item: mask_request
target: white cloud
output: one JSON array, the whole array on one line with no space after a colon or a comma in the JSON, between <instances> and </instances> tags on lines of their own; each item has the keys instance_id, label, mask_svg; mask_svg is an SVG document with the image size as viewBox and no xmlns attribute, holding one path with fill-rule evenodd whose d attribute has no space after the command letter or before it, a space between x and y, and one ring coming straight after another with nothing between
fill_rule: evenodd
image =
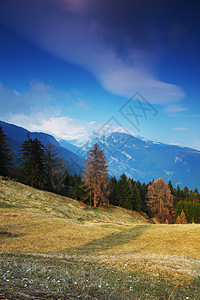
<instances>
[{"instance_id":1,"label":"white cloud","mask_svg":"<svg viewBox=\"0 0 200 300\"><path fill-rule=\"evenodd\" d=\"M170 114L177 113L186 111L190 110L186 107L184 107L180 105L170 105L168 106L163 110L167 113L172 113Z\"/></svg>"},{"instance_id":2,"label":"white cloud","mask_svg":"<svg viewBox=\"0 0 200 300\"><path fill-rule=\"evenodd\" d=\"M0 119L6 118L10 118L17 115L23 115L30 116L40 112L47 115L51 115L52 113L55 115L60 113L59 102L62 96L60 92L55 90L51 87L41 82L34 81L30 83L30 86L29 90L22 93L19 93L18 91L10 89L6 87L0 82ZM55 99L57 104L55 107Z\"/></svg>"},{"instance_id":3,"label":"white cloud","mask_svg":"<svg viewBox=\"0 0 200 300\"><path fill-rule=\"evenodd\" d=\"M172 129L174 131L184 131L189 130L189 128L181 127L177 127Z\"/></svg>"},{"instance_id":4,"label":"white cloud","mask_svg":"<svg viewBox=\"0 0 200 300\"><path fill-rule=\"evenodd\" d=\"M64 117L54 117L47 119L43 119L40 124L32 124L30 130L35 131L41 131L52 134L53 135L58 139L73 140L77 139L80 141L84 141L88 139L90 135L92 135L94 131L98 129L100 126L95 122L88 122L76 119L74 119L70 118L66 116Z\"/></svg>"},{"instance_id":5,"label":"white cloud","mask_svg":"<svg viewBox=\"0 0 200 300\"><path fill-rule=\"evenodd\" d=\"M23 93L19 93L15 90L12 90L0 84L0 120L21 126L31 131L42 131L54 135L57 139L74 140L79 140L79 143L86 141L93 136L98 135L98 131L102 133L109 132L109 133L116 132L128 132L125 128L121 127L117 124L107 124L105 125L99 124L94 121L85 121L71 118L67 116L61 116L62 109L58 106L54 106L61 98L65 97L69 105L73 104L81 108L89 109L86 103L80 98L76 101L71 101L69 95L53 89L52 87L41 82L31 82L29 90ZM66 110L70 111L68 105Z\"/></svg>"},{"instance_id":6,"label":"white cloud","mask_svg":"<svg viewBox=\"0 0 200 300\"><path fill-rule=\"evenodd\" d=\"M86 16L86 11L90 9L91 5L91 1L87 1L85 6L85 1L60 0L58 6L58 2L51 0L57 7L53 10L49 3L47 13L43 14L40 12L41 7L35 5L35 1L28 1L29 10L25 10L27 5L26 1L22 1L18 3L7 1L8 8L11 4L14 12L9 15L10 11L9 9L3 14L8 14L6 18L2 13L2 18L9 26L13 27L39 47L59 58L82 67L93 73L105 89L110 92L121 96L130 97L137 91L141 93L149 101L153 104L157 103L164 104L182 99L185 95L182 89L176 85L169 83L163 82L153 75L154 66L151 66L151 62L157 60L157 54L153 54L141 49L139 50L130 45L125 59L121 56L117 56L113 46L108 43L98 34L101 29L94 18ZM21 19L21 9L26 11L26 18Z\"/></svg>"}]
</instances>

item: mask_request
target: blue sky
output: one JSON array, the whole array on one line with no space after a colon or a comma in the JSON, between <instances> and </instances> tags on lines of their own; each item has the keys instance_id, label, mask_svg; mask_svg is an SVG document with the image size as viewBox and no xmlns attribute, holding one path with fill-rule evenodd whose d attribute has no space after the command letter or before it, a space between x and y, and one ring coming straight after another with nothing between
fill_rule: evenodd
<instances>
[{"instance_id":1,"label":"blue sky","mask_svg":"<svg viewBox=\"0 0 200 300\"><path fill-rule=\"evenodd\" d=\"M200 149L200 113L199 90L200 82L199 33L200 23L196 1L164 1L98 0L1 0L0 9L0 119L29 129L50 132L59 138L72 139L85 139L95 131L102 132L110 125L112 130L120 130L167 143Z\"/></svg>"}]
</instances>

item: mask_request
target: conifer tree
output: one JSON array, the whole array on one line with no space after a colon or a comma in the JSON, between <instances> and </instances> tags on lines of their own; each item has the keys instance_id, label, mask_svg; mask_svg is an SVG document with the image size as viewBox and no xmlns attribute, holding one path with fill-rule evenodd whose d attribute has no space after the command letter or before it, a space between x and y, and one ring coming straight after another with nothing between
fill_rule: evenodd
<instances>
[{"instance_id":1,"label":"conifer tree","mask_svg":"<svg viewBox=\"0 0 200 300\"><path fill-rule=\"evenodd\" d=\"M128 180L126 175L124 174L122 174L117 184L117 197L118 205L125 208L133 210L133 194L131 190L131 182Z\"/></svg>"},{"instance_id":2,"label":"conifer tree","mask_svg":"<svg viewBox=\"0 0 200 300\"><path fill-rule=\"evenodd\" d=\"M110 192L109 199L110 204L117 205L118 205L117 200L117 180L115 176L110 179L109 188Z\"/></svg>"},{"instance_id":3,"label":"conifer tree","mask_svg":"<svg viewBox=\"0 0 200 300\"><path fill-rule=\"evenodd\" d=\"M93 196L93 201L94 207L96 207L100 205L109 205L109 200L108 198L109 194L108 187L109 183L108 178L107 163L106 158L104 152L99 146L96 142L93 147L93 148L89 150L85 164L85 170L83 179L84 183L87 188L88 192L92 194Z\"/></svg>"},{"instance_id":4,"label":"conifer tree","mask_svg":"<svg viewBox=\"0 0 200 300\"><path fill-rule=\"evenodd\" d=\"M133 189L133 199L134 205L133 209L137 211L141 211L142 209L142 203L139 189L138 188L136 183L135 182Z\"/></svg>"},{"instance_id":5,"label":"conifer tree","mask_svg":"<svg viewBox=\"0 0 200 300\"><path fill-rule=\"evenodd\" d=\"M44 147L42 144L37 138L33 140L29 137L29 133L28 135L28 139L27 140L23 142L20 152L20 172L23 182L37 188L44 188L44 187L46 180L45 159L45 154Z\"/></svg>"},{"instance_id":6,"label":"conifer tree","mask_svg":"<svg viewBox=\"0 0 200 300\"><path fill-rule=\"evenodd\" d=\"M171 181L170 179L168 185L171 191L172 196L174 193L174 189Z\"/></svg>"},{"instance_id":7,"label":"conifer tree","mask_svg":"<svg viewBox=\"0 0 200 300\"><path fill-rule=\"evenodd\" d=\"M59 155L58 149L54 146L55 145L49 144L45 146L45 163L47 175L47 187L48 189L54 191L59 192L61 191L63 187L63 183L66 177L66 173L67 167L65 163L64 159L65 158L57 156Z\"/></svg>"},{"instance_id":8,"label":"conifer tree","mask_svg":"<svg viewBox=\"0 0 200 300\"><path fill-rule=\"evenodd\" d=\"M7 143L6 136L3 132L2 126L0 126L0 175L5 176L9 176L11 173L13 165L13 155L10 149L10 148Z\"/></svg>"},{"instance_id":9,"label":"conifer tree","mask_svg":"<svg viewBox=\"0 0 200 300\"><path fill-rule=\"evenodd\" d=\"M188 223L185 215L184 211L182 210L180 215L177 217L176 224L187 224Z\"/></svg>"}]
</instances>

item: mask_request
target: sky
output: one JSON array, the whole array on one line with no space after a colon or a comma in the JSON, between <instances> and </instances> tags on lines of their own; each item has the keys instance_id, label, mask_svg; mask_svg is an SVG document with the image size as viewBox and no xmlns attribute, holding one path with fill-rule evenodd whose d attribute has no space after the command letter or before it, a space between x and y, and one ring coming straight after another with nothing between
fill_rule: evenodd
<instances>
[{"instance_id":1,"label":"sky","mask_svg":"<svg viewBox=\"0 0 200 300\"><path fill-rule=\"evenodd\" d=\"M80 140L87 140L88 136L97 133L120 131L141 136L148 139L200 150L200 70L200 40L199 35L200 21L197 1L142 0L15 0L0 0L0 120L20 126L32 131L42 131L53 134L57 139Z\"/></svg>"}]
</instances>

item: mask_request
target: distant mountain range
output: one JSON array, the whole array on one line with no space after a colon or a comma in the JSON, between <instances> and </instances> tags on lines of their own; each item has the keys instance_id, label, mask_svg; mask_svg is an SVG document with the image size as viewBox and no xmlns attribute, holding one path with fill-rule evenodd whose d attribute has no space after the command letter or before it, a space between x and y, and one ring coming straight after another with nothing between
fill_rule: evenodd
<instances>
[{"instance_id":1,"label":"distant mountain range","mask_svg":"<svg viewBox=\"0 0 200 300\"><path fill-rule=\"evenodd\" d=\"M45 145L52 142L60 151L60 155L62 155L67 163L69 172L74 173L81 173L83 170L84 161L87 152L91 146L96 142L102 147L106 155L109 167L109 175L118 177L124 173L129 177L142 182L148 182L161 177L162 177L167 183L170 179L175 187L178 183L182 189L185 185L192 189L196 187L200 188L200 151L188 148L184 148L180 147L147 140L143 138L134 136L119 132L115 132L107 136L94 136L80 148L70 142L63 140L57 141L53 136L43 133L34 133L30 132L30 137L37 138ZM26 139L28 132L26 129L0 121L5 133L9 138L10 147L15 151L17 157L19 149L22 143Z\"/></svg>"},{"instance_id":2,"label":"distant mountain range","mask_svg":"<svg viewBox=\"0 0 200 300\"><path fill-rule=\"evenodd\" d=\"M28 133L30 134L30 138L36 139L34 138L36 138L45 146L48 144L52 144L56 146L58 150L60 156L63 156L67 165L68 171L69 173L73 174L78 173L76 174L81 174L83 169L84 161L84 159L71 151L61 146L59 142L51 135L45 133L37 132L30 132L27 130L21 127L1 121L0 122L0 126L2 126L3 130L6 135L8 139L8 143L10 147L14 153L15 159L15 163L18 164L18 160L19 152L20 149L22 144L27 138Z\"/></svg>"}]
</instances>

